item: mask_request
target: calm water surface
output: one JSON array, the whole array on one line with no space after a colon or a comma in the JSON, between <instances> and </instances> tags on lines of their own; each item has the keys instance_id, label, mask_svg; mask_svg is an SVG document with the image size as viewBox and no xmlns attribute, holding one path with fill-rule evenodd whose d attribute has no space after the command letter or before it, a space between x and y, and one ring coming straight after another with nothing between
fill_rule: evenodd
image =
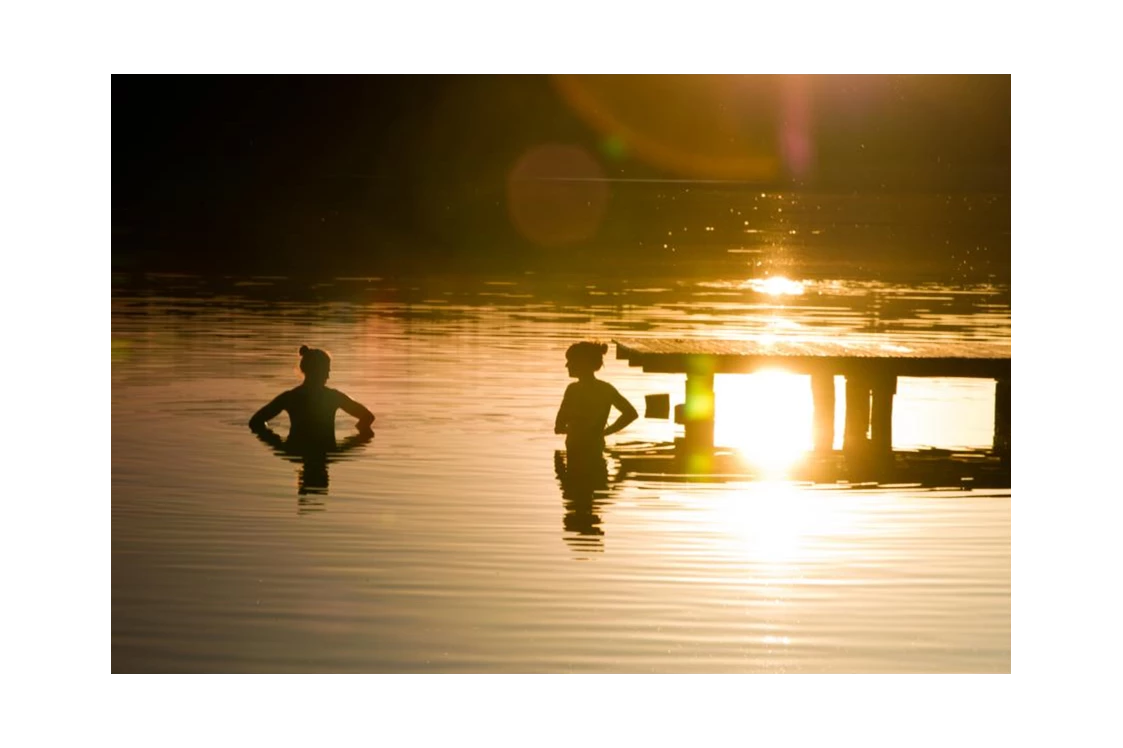
<instances>
[{"instance_id":1,"label":"calm water surface","mask_svg":"<svg viewBox=\"0 0 1123 748\"><path fill-rule=\"evenodd\" d=\"M114 671L635 672L1010 672L1010 491L867 489L770 480L694 483L617 474L610 459L608 488L584 505L564 496L555 469L554 414L567 383L563 350L575 339L656 336L841 335L895 340L1010 340L1009 286L892 285L827 279L786 286L732 278L686 281L599 282L519 276L472 279L339 279L309 287L286 279L115 278L112 305L112 646ZM376 438L316 465L278 454L245 428L250 414L277 393L298 383L296 352L301 343L326 348L334 355L332 383L376 412ZM897 448L989 446L993 424L993 383L973 380L901 380L893 430ZM769 396L771 411L751 428L718 417L718 442L748 449L764 434L805 433L799 387ZM609 354L602 375L642 410L644 394L668 392L681 403L683 378L632 370ZM616 437L616 444L671 441L677 427L665 420L643 419ZM718 379L718 404L763 397L745 377ZM351 433L341 415L338 437Z\"/></svg>"}]
</instances>

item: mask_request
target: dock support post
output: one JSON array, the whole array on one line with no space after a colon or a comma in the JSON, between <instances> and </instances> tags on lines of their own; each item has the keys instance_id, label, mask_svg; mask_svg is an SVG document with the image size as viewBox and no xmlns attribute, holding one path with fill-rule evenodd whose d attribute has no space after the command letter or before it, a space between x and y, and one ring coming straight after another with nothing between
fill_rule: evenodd
<instances>
[{"instance_id":1,"label":"dock support post","mask_svg":"<svg viewBox=\"0 0 1123 748\"><path fill-rule=\"evenodd\" d=\"M714 407L713 374L701 373L688 373L686 383L686 397L684 405L684 432L686 445L692 451L712 450L714 431Z\"/></svg>"},{"instance_id":2,"label":"dock support post","mask_svg":"<svg viewBox=\"0 0 1123 748\"><path fill-rule=\"evenodd\" d=\"M868 433L870 421L870 384L865 378L858 375L846 375L846 403L843 450L847 452L861 452L868 446Z\"/></svg>"},{"instance_id":3,"label":"dock support post","mask_svg":"<svg viewBox=\"0 0 1123 748\"><path fill-rule=\"evenodd\" d=\"M835 382L833 373L816 373L811 376L811 384L813 403L813 410L812 429L814 450L822 452L830 452L833 448L835 424Z\"/></svg>"},{"instance_id":4,"label":"dock support post","mask_svg":"<svg viewBox=\"0 0 1123 748\"><path fill-rule=\"evenodd\" d=\"M683 414L685 445L690 452L712 452L714 441L714 415L715 411L714 376L711 370L701 367L687 373Z\"/></svg>"},{"instance_id":5,"label":"dock support post","mask_svg":"<svg viewBox=\"0 0 1123 748\"><path fill-rule=\"evenodd\" d=\"M897 387L897 377L891 374L878 377L872 384L871 446L873 453L882 456L892 453L892 418L893 400Z\"/></svg>"},{"instance_id":6,"label":"dock support post","mask_svg":"<svg viewBox=\"0 0 1123 748\"><path fill-rule=\"evenodd\" d=\"M1003 455L1009 455L1011 448L1011 380L1007 378L996 379L994 422L993 451Z\"/></svg>"}]
</instances>

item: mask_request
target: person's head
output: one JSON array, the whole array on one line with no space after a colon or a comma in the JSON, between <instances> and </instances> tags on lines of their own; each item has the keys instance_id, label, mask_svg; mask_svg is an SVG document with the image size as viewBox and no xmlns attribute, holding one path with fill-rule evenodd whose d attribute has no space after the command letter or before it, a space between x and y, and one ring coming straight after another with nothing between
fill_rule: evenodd
<instances>
[{"instance_id":1,"label":"person's head","mask_svg":"<svg viewBox=\"0 0 1123 748\"><path fill-rule=\"evenodd\" d=\"M327 352L302 345L299 350L301 358L300 365L300 370L304 374L306 382L322 385L326 382L330 374L331 359Z\"/></svg>"},{"instance_id":2,"label":"person's head","mask_svg":"<svg viewBox=\"0 0 1123 748\"><path fill-rule=\"evenodd\" d=\"M572 345L566 350L567 369L570 375L576 377L592 373L601 369L603 365L603 358L608 349L607 344L597 342L583 341Z\"/></svg>"}]
</instances>

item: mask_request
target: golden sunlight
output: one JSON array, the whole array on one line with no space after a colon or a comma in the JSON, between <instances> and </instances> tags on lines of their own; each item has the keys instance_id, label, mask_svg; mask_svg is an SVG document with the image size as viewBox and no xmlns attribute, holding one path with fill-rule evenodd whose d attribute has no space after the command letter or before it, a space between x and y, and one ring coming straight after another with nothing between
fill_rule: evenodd
<instances>
[{"instance_id":1,"label":"golden sunlight","mask_svg":"<svg viewBox=\"0 0 1123 748\"><path fill-rule=\"evenodd\" d=\"M769 370L750 375L716 375L715 380L715 399L718 404L715 421L715 445L736 448L747 461L762 470L766 477L780 477L801 457L812 448L812 403L809 376Z\"/></svg>"},{"instance_id":2,"label":"golden sunlight","mask_svg":"<svg viewBox=\"0 0 1123 748\"><path fill-rule=\"evenodd\" d=\"M789 483L773 481L761 481L745 487L740 493L714 506L715 521L746 554L757 562L777 565L775 571L781 574L783 565L807 563L832 555L838 544L826 543L822 540L857 531L857 520L850 502L840 502L838 496L824 493L810 493Z\"/></svg>"},{"instance_id":3,"label":"golden sunlight","mask_svg":"<svg viewBox=\"0 0 1123 748\"><path fill-rule=\"evenodd\" d=\"M800 281L794 281L782 276L774 276L769 278L759 279L752 279L747 282L747 287L756 292L774 296L789 295L802 295L804 291L804 284Z\"/></svg>"}]
</instances>

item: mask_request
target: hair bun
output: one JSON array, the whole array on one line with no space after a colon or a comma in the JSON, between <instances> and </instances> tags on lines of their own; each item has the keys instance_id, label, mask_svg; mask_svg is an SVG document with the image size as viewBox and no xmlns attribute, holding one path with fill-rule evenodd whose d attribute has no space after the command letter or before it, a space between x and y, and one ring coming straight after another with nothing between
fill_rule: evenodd
<instances>
[{"instance_id":1,"label":"hair bun","mask_svg":"<svg viewBox=\"0 0 1123 748\"><path fill-rule=\"evenodd\" d=\"M302 345L299 350L300 356L304 356L308 354L310 350L307 345Z\"/></svg>"}]
</instances>

